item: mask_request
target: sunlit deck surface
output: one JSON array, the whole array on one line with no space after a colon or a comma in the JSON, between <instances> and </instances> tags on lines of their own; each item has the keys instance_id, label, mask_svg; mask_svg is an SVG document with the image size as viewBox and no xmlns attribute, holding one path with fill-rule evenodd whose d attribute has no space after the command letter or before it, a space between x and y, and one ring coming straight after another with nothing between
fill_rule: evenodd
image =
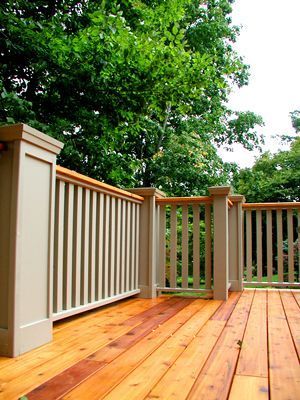
<instances>
[{"instance_id":1,"label":"sunlit deck surface","mask_svg":"<svg viewBox=\"0 0 300 400\"><path fill-rule=\"evenodd\" d=\"M163 297L153 300L132 298L56 323L54 327L54 341L15 359L0 358L0 399L17 399L23 395L30 399L129 399L238 399L300 399L299 353L300 349L300 291L258 290L246 290L242 293L231 293L227 302L195 298Z\"/></svg>"}]
</instances>

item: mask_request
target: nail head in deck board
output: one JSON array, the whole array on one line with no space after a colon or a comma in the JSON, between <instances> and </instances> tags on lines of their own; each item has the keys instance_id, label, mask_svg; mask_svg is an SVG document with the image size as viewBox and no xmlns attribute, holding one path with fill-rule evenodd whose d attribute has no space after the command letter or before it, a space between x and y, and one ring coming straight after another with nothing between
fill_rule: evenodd
<instances>
[{"instance_id":1,"label":"nail head in deck board","mask_svg":"<svg viewBox=\"0 0 300 400\"><path fill-rule=\"evenodd\" d=\"M94 400L102 398L113 387L121 381L156 349L161 345L197 312L207 303L203 300L195 300L186 307L157 328L141 340L131 348L126 351L94 375L87 381L84 382L67 395L64 399L79 399L85 396L90 400Z\"/></svg>"},{"instance_id":2,"label":"nail head in deck board","mask_svg":"<svg viewBox=\"0 0 300 400\"><path fill-rule=\"evenodd\" d=\"M207 321L218 306L219 302L210 302L194 315L165 342L142 363L117 386L103 398L108 399L121 399L125 392L128 399L132 400L144 398L148 394L151 389L161 378L169 368L183 352Z\"/></svg>"},{"instance_id":3,"label":"nail head in deck board","mask_svg":"<svg viewBox=\"0 0 300 400\"><path fill-rule=\"evenodd\" d=\"M267 305L266 292L260 291L256 291L254 297L247 324L244 337L242 341L242 344L236 372L237 375L247 375L268 378L268 359L267 336Z\"/></svg>"},{"instance_id":4,"label":"nail head in deck board","mask_svg":"<svg viewBox=\"0 0 300 400\"><path fill-rule=\"evenodd\" d=\"M211 351L215 344L225 325L226 321L208 320L201 330L162 378L151 391L145 399L157 399L180 400L184 400L187 396Z\"/></svg>"},{"instance_id":5,"label":"nail head in deck board","mask_svg":"<svg viewBox=\"0 0 300 400\"><path fill-rule=\"evenodd\" d=\"M235 375L231 389L230 393L229 400L268 400L269 396L268 397L269 392L268 387L268 378L249 376L245 376Z\"/></svg>"},{"instance_id":6,"label":"nail head in deck board","mask_svg":"<svg viewBox=\"0 0 300 400\"><path fill-rule=\"evenodd\" d=\"M240 349L237 343L242 340L248 317L248 313L250 309L254 293L250 292L244 291L240 298L215 346L207 360L194 385L188 397L189 400L194 399L220 400L227 399L234 373Z\"/></svg>"},{"instance_id":7,"label":"nail head in deck board","mask_svg":"<svg viewBox=\"0 0 300 400\"><path fill-rule=\"evenodd\" d=\"M297 399L296 395L300 393L300 370L298 357L295 349L280 298L280 294L277 292L268 292L268 328L269 350L269 363L270 385L270 395L272 400L283 399Z\"/></svg>"}]
</instances>

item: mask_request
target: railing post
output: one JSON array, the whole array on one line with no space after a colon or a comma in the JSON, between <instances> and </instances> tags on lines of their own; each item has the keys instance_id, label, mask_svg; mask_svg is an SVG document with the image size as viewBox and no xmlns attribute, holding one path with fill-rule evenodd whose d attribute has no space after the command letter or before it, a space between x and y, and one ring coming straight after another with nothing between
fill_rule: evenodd
<instances>
[{"instance_id":1,"label":"railing post","mask_svg":"<svg viewBox=\"0 0 300 400\"><path fill-rule=\"evenodd\" d=\"M50 341L52 337L52 298L53 222L56 156L63 146L60 142L24 124L0 127L0 142L4 144L5 149L0 152L0 185L1 189L0 202L0 346L0 354L8 356L16 356Z\"/></svg>"},{"instance_id":2,"label":"railing post","mask_svg":"<svg viewBox=\"0 0 300 400\"><path fill-rule=\"evenodd\" d=\"M144 197L144 201L141 207L140 222L139 255L139 287L141 291L140 297L147 298L153 298L157 296L157 288L159 277L157 269L158 261L158 246L159 224L159 206L156 205L156 198L161 198L165 197L165 194L159 190L154 188L139 188L135 189L130 189L129 191Z\"/></svg>"},{"instance_id":3,"label":"railing post","mask_svg":"<svg viewBox=\"0 0 300 400\"><path fill-rule=\"evenodd\" d=\"M230 291L243 291L243 231L242 233L243 225L243 214L242 205L245 201L244 196L240 195L232 195L228 197L233 204L229 211L229 273Z\"/></svg>"},{"instance_id":4,"label":"railing post","mask_svg":"<svg viewBox=\"0 0 300 400\"><path fill-rule=\"evenodd\" d=\"M210 187L209 192L213 199L213 213L214 217L213 232L213 242L214 248L213 252L214 256L214 278L213 280L214 284L213 288L214 294L214 299L221 300L228 300L228 295L229 257L228 232L228 199L231 189L230 187Z\"/></svg>"}]
</instances>

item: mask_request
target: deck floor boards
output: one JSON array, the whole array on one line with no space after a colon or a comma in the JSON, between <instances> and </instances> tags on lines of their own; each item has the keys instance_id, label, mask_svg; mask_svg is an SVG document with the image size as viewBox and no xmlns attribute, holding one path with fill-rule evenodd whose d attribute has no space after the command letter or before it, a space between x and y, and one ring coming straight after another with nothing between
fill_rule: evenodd
<instances>
[{"instance_id":1,"label":"deck floor boards","mask_svg":"<svg viewBox=\"0 0 300 400\"><path fill-rule=\"evenodd\" d=\"M163 296L157 299L128 299L54 324L54 341L14 359L0 357L0 400L14 400L24 396L31 400L80 399L135 400L144 399L176 400L195 399L224 399L235 400L246 399L295 400L300 398L299 342L300 338L300 291L260 290L251 289L240 293L231 293L228 302L201 299Z\"/></svg>"}]
</instances>

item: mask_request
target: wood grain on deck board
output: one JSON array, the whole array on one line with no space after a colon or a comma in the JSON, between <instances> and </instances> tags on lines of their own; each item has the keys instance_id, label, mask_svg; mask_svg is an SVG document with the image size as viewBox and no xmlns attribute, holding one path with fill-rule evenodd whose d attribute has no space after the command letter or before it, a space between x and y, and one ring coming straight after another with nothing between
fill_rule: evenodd
<instances>
[{"instance_id":1,"label":"wood grain on deck board","mask_svg":"<svg viewBox=\"0 0 300 400\"><path fill-rule=\"evenodd\" d=\"M270 385L270 391L271 399L275 400L280 399L294 399L299 398L300 390L300 369L297 355L281 301L279 292L268 292L268 329L269 351L269 363Z\"/></svg>"},{"instance_id":2,"label":"wood grain on deck board","mask_svg":"<svg viewBox=\"0 0 300 400\"><path fill-rule=\"evenodd\" d=\"M83 398L86 394L90 400L99 399L120 382L155 350L162 344L180 328L197 312L207 303L203 300L195 300L186 307L164 323L151 333L110 363L104 368L99 371L88 380L84 382L69 393L63 398L69 400Z\"/></svg>"},{"instance_id":3,"label":"wood grain on deck board","mask_svg":"<svg viewBox=\"0 0 300 400\"><path fill-rule=\"evenodd\" d=\"M58 375L54 377L31 392L27 394L28 399L37 395L48 400L57 399L57 393L60 393L60 396L66 393L81 382L111 361L140 340L158 326L173 316L190 303L190 300L174 298L174 301L169 301L154 307L147 311L152 311L152 313L148 312L141 313L140 316L132 317L128 325L131 326L142 320L142 323L96 352L90 355L86 360L82 360ZM82 366L86 364L90 366L84 374ZM72 375L77 376L77 381L75 385L75 379L72 379ZM91 366L87 363L91 360Z\"/></svg>"},{"instance_id":4,"label":"wood grain on deck board","mask_svg":"<svg viewBox=\"0 0 300 400\"><path fill-rule=\"evenodd\" d=\"M240 350L239 342L242 342L245 328L254 293L250 292L244 291L230 317L219 339L207 360L194 385L187 399L225 400L228 397Z\"/></svg>"}]
</instances>

